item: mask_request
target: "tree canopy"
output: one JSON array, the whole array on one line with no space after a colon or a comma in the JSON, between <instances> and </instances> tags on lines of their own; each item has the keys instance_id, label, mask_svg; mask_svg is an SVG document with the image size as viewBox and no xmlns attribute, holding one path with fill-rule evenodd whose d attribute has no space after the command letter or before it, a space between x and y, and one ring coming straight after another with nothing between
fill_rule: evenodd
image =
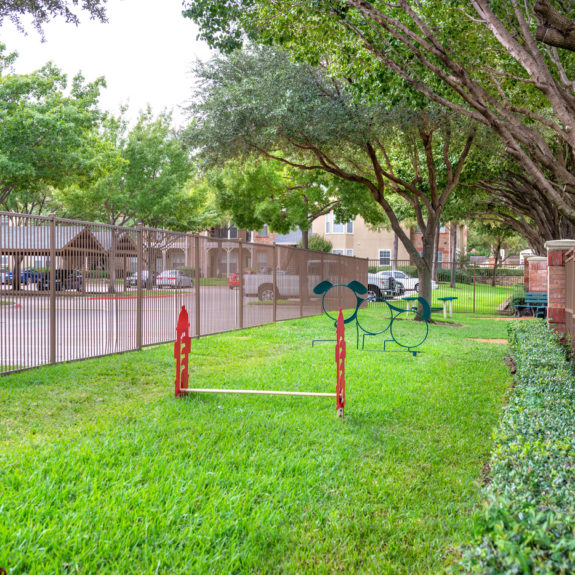
<instances>
[{"instance_id":1,"label":"tree canopy","mask_svg":"<svg viewBox=\"0 0 575 575\"><path fill-rule=\"evenodd\" d=\"M82 10L90 14L91 18L106 22L106 16L105 5L107 0L55 0L3 0L0 4L0 25L6 20L10 20L22 29L22 18L28 16L32 17L35 27L40 30L42 26L54 18L61 17L67 21L76 25L79 21L78 10Z\"/></svg>"},{"instance_id":2,"label":"tree canopy","mask_svg":"<svg viewBox=\"0 0 575 575\"><path fill-rule=\"evenodd\" d=\"M191 225L190 220L193 201L187 189L188 183L192 175L192 165L188 151L178 134L172 130L170 114L161 114L156 119L149 110L141 114L136 124L131 128L120 118L108 118L104 125L104 137L108 144L118 151L120 160L115 168L89 186L69 186L62 189L58 196L61 203L69 216L86 218L117 225L133 224L140 222L153 227L162 227L186 232Z\"/></svg>"},{"instance_id":3,"label":"tree canopy","mask_svg":"<svg viewBox=\"0 0 575 575\"><path fill-rule=\"evenodd\" d=\"M472 0L467 4L434 0L424 3L417 0L321 0L311 3L282 0L273 3L262 0L187 0L185 15L196 20L201 27L203 36L213 45L226 49L237 47L247 37L258 42L281 44L297 57L315 63L326 62L331 72L345 79L359 93L381 101L408 99L411 106L424 107L430 102L463 115L493 129L499 135L505 149L541 196L569 221L575 222L575 172L573 168L575 95L573 78L575 53L555 48L561 43L539 43L536 38L549 39L553 31L566 35L575 12L571 5L561 4L562 15L547 0L509 1ZM558 23L557 15L565 16L563 24Z\"/></svg>"},{"instance_id":4,"label":"tree canopy","mask_svg":"<svg viewBox=\"0 0 575 575\"><path fill-rule=\"evenodd\" d=\"M105 84L102 79L89 83L79 74L69 82L68 77L52 64L47 64L38 71L23 75L7 73L7 69L15 58L15 54L7 54L5 46L0 45L0 206L9 210L17 210L45 194L47 188L74 185L88 185L102 176L116 163L117 155L113 146L101 138L98 130L102 117L98 106L101 87Z\"/></svg>"},{"instance_id":5,"label":"tree canopy","mask_svg":"<svg viewBox=\"0 0 575 575\"><path fill-rule=\"evenodd\" d=\"M320 172L341 183L331 189L343 205L354 209L369 223L381 223L383 213L410 254L422 277L421 285L430 288L434 241L443 211L453 191L460 181L464 167L469 158L476 133L475 127L453 113L431 108L421 111L398 107L390 109L380 103L359 100L351 94L345 84L308 65L291 62L284 51L265 48L254 49L212 59L211 63L198 65L200 87L190 111L193 119L188 134L204 155L215 166L229 159L256 154L307 173ZM423 235L423 257L418 251L403 227L397 209L397 205L408 207Z\"/></svg>"}]
</instances>

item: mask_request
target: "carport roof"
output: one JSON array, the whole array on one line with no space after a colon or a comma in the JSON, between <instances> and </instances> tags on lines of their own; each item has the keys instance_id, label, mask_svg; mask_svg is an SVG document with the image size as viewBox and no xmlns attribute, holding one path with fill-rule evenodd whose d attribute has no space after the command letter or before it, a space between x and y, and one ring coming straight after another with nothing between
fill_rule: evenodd
<instances>
[{"instance_id":1,"label":"carport roof","mask_svg":"<svg viewBox=\"0 0 575 575\"><path fill-rule=\"evenodd\" d=\"M0 253L5 254L37 254L50 255L50 227L45 225L41 226L10 226L2 225L0 229ZM56 225L55 230L55 249L56 253L69 252L77 252L108 253L112 245L112 230L94 232L83 226L66 226ZM131 238L125 233L120 233L116 248L117 255L136 255L136 247Z\"/></svg>"}]
</instances>

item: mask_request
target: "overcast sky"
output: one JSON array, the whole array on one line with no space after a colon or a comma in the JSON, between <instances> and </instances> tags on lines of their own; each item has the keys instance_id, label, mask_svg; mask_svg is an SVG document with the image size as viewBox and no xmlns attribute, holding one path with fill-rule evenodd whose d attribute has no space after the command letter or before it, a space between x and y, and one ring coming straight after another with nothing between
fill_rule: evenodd
<instances>
[{"instance_id":1,"label":"overcast sky","mask_svg":"<svg viewBox=\"0 0 575 575\"><path fill-rule=\"evenodd\" d=\"M156 113L165 108L173 109L175 124L183 122L184 115L178 109L189 97L193 80L189 70L197 58L204 60L209 58L210 52L206 45L196 40L197 28L192 21L181 16L182 0L108 0L107 5L108 23L102 24L91 20L84 14L78 27L60 20L52 22L45 27L45 43L41 42L39 35L31 26L26 26L27 35L23 34L7 21L0 29L0 40L7 45L8 51L16 51L20 54L15 67L16 73L25 73L37 69L50 60L71 77L80 70L89 81L103 75L106 79L108 87L102 91L101 107L116 113L122 104L129 104L131 118L136 117L139 110L150 104Z\"/></svg>"}]
</instances>

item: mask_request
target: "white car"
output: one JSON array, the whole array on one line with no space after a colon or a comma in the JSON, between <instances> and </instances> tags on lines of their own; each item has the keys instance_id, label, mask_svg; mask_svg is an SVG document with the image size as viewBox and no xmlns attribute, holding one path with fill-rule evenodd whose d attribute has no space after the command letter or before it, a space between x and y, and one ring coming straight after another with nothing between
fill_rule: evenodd
<instances>
[{"instance_id":1,"label":"white car","mask_svg":"<svg viewBox=\"0 0 575 575\"><path fill-rule=\"evenodd\" d=\"M394 277L396 286L396 295L402 295L407 291L414 290L419 292L419 279L416 277L412 277L402 271L394 270L384 271L377 272L377 275L383 277ZM432 289L437 289L438 285L436 281L432 280Z\"/></svg>"},{"instance_id":2,"label":"white car","mask_svg":"<svg viewBox=\"0 0 575 575\"><path fill-rule=\"evenodd\" d=\"M190 276L185 274L182 270L164 270L156 279L156 286L160 288L190 288L194 286L193 280Z\"/></svg>"}]
</instances>

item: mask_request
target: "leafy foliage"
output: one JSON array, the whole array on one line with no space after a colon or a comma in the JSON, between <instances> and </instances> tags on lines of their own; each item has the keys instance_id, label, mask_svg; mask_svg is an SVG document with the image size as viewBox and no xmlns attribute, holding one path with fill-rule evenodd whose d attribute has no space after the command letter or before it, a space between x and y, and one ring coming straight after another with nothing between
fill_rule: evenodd
<instances>
[{"instance_id":1,"label":"leafy foliage","mask_svg":"<svg viewBox=\"0 0 575 575\"><path fill-rule=\"evenodd\" d=\"M499 573L504 574L529 573L538 574L575 572L575 494L572 488L575 481L575 436L572 431L575 412L575 380L572 363L566 360L565 353L556 333L548 329L544 321L533 320L528 322L515 322L509 325L509 341L517 368L515 388L496 434L496 444L490 463L490 484L485 488L486 507L478 522L480 538L476 546L465 549L460 568L468 573Z\"/></svg>"},{"instance_id":2,"label":"leafy foliage","mask_svg":"<svg viewBox=\"0 0 575 575\"><path fill-rule=\"evenodd\" d=\"M41 31L41 26L54 18L59 17L63 17L67 22L75 24L79 23L78 13L74 9L80 4L82 9L88 12L93 19L97 19L101 21L106 21L105 4L107 0L72 0L71 2L68 0L8 0L0 2L0 24L6 19L10 20L22 29L21 18L31 16L37 29Z\"/></svg>"},{"instance_id":3,"label":"leafy foliage","mask_svg":"<svg viewBox=\"0 0 575 575\"><path fill-rule=\"evenodd\" d=\"M414 109L425 109L431 102L465 115L497 132L505 154L517 163L519 178L515 174L488 188L498 202L503 201L503 211L489 209L503 222L524 234L535 226L536 232L528 238L532 247L544 247L536 238L549 231L561 237L570 237L575 219L575 181L573 121L573 79L575 72L575 52L550 47L540 42L542 8L552 6L548 0L519 2L480 0L461 2L457 0L397 1L315 0L311 2L252 0L185 0L186 14L200 25L203 37L213 45L228 50L238 46L246 38L259 43L280 45L287 49L292 57L316 65L320 63L346 82L359 97L392 105L402 104ZM569 2L553 2L559 17L567 20L566 29L573 29L573 9ZM541 199L546 205L540 222L537 209ZM561 219L567 220L568 226L545 225ZM553 32L548 21L544 30Z\"/></svg>"},{"instance_id":4,"label":"leafy foliage","mask_svg":"<svg viewBox=\"0 0 575 575\"><path fill-rule=\"evenodd\" d=\"M209 165L219 167L232 158L244 159L255 154L309 174L321 173L328 191L340 202L335 214L343 222L359 213L368 224L383 225L388 222L418 268L424 297L429 297L434 243L443 212L452 193L459 183L467 161L472 154L476 128L454 114L432 107L419 111L399 106L390 109L386 102L357 99L343 81L334 79L324 69L292 62L284 50L258 47L216 58L206 64L198 65L196 72L200 80L194 103L190 108L191 123L187 135ZM401 223L410 215L422 232L423 254L418 251Z\"/></svg>"},{"instance_id":5,"label":"leafy foliage","mask_svg":"<svg viewBox=\"0 0 575 575\"><path fill-rule=\"evenodd\" d=\"M308 249L315 251L318 251L328 253L332 251L333 245L330 241L321 236L314 234L309 237L308 245Z\"/></svg>"},{"instance_id":6,"label":"leafy foliage","mask_svg":"<svg viewBox=\"0 0 575 575\"><path fill-rule=\"evenodd\" d=\"M22 206L45 194L47 187L64 187L68 185L88 185L108 172L118 159L113 146L101 138L98 132L102 114L98 108L100 89L104 84L103 78L88 84L80 74L69 83L67 76L52 64L48 64L39 70L25 75L6 73L15 58L15 54L7 54L5 46L0 44L0 67L3 71L0 77L0 205L6 209L18 210Z\"/></svg>"},{"instance_id":7,"label":"leafy foliage","mask_svg":"<svg viewBox=\"0 0 575 575\"><path fill-rule=\"evenodd\" d=\"M123 119L107 119L105 136L110 145L118 151L120 159L115 169L98 180L91 186L73 186L63 190L59 197L69 216L91 219L117 225L132 224L139 221L147 225L181 231L190 229L189 217L195 202L187 191L186 186L192 174L192 165L188 151L179 137L172 131L170 114L160 114L156 119L149 110L141 114L135 126L129 129Z\"/></svg>"}]
</instances>

